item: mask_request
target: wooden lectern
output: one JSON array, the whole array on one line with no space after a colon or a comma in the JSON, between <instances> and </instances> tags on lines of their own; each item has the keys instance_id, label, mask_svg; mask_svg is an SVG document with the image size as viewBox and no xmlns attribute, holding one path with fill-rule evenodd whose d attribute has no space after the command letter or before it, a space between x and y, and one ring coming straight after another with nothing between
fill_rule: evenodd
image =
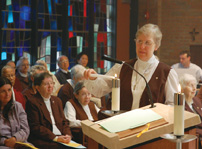
<instances>
[{"instance_id":1,"label":"wooden lectern","mask_svg":"<svg viewBox=\"0 0 202 149\"><path fill-rule=\"evenodd\" d=\"M162 116L166 122L166 123L158 125L158 126L151 128L146 132L142 134L138 139L137 135L140 133L138 132L134 132L136 133L132 134L128 131L123 132L119 133L111 133L103 129L99 124L86 120L81 122L82 128L83 133L97 142L110 149L120 149L129 147L141 149L145 148L154 149L162 148L165 149L175 148L175 143L169 141L164 139L159 139L160 135L165 134L171 133L173 132L174 120L174 107L158 103L155 103L156 107L151 109L155 112ZM201 123L200 117L196 114L185 111L184 116L184 126L186 130L188 129L190 130L185 133L190 133L195 135L195 129L190 129L194 126L200 123ZM197 143L192 141L187 145L187 149L191 146L191 148L196 148ZM141 109L147 109L151 106L146 106ZM126 135L128 133L129 133L131 134ZM170 144L172 145L167 145Z\"/></svg>"}]
</instances>

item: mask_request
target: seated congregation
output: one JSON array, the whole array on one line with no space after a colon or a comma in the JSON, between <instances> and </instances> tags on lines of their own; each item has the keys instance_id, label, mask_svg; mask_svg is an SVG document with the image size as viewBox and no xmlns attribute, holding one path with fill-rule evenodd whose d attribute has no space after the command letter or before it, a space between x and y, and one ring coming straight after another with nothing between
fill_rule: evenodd
<instances>
[{"instance_id":1,"label":"seated congregation","mask_svg":"<svg viewBox=\"0 0 202 149\"><path fill-rule=\"evenodd\" d=\"M56 76L49 71L48 71L46 63L43 61L37 61L35 65L31 66L30 69L26 58L20 58L18 63L17 70L10 65L6 65L1 69L0 86L0 127L0 148L18 148L18 144L15 142L24 142L39 148L45 149L58 148L69 148L59 143L68 143L72 140L81 144L87 146L88 142L86 141L87 137L83 133L81 127L81 121L87 119L91 121L96 121L105 118L101 112L106 107L111 108L105 104L106 100L101 100L101 97L95 97L93 93L88 90L89 82L92 82L98 78L86 81L85 74L89 69L87 69L83 66L79 64L75 65L69 72L66 68L69 64L67 56L61 56L58 60L60 67ZM201 110L202 106L202 86L196 94L196 79L190 75L186 74L179 79L179 82L185 95L186 102L185 106L185 110L199 114L200 118L202 118L202 114ZM201 140L202 134L202 124L196 126L198 135Z\"/></svg>"}]
</instances>

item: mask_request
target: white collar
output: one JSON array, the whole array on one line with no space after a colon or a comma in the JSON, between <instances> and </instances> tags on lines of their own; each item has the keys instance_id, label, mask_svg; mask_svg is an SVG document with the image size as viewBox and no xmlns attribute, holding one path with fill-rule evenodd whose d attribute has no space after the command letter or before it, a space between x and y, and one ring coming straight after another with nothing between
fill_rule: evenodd
<instances>
[{"instance_id":1,"label":"white collar","mask_svg":"<svg viewBox=\"0 0 202 149\"><path fill-rule=\"evenodd\" d=\"M46 97L40 96L42 97L44 101L46 101L50 100L51 95L49 98L44 98Z\"/></svg>"},{"instance_id":2,"label":"white collar","mask_svg":"<svg viewBox=\"0 0 202 149\"><path fill-rule=\"evenodd\" d=\"M147 61L143 61L138 58L138 59L135 65L134 64L134 68L142 73L144 73L144 72L149 70L151 68L152 64L158 63L158 61L155 57L154 55Z\"/></svg>"},{"instance_id":3,"label":"white collar","mask_svg":"<svg viewBox=\"0 0 202 149\"><path fill-rule=\"evenodd\" d=\"M69 72L65 70L60 68L60 69L62 72L67 74Z\"/></svg>"},{"instance_id":4,"label":"white collar","mask_svg":"<svg viewBox=\"0 0 202 149\"><path fill-rule=\"evenodd\" d=\"M22 72L18 71L20 75L20 76L24 77L28 77L28 74L20 73Z\"/></svg>"},{"instance_id":5,"label":"white collar","mask_svg":"<svg viewBox=\"0 0 202 149\"><path fill-rule=\"evenodd\" d=\"M193 101L192 99L190 102L185 101L187 102L185 103L187 103L189 107L192 107Z\"/></svg>"},{"instance_id":6,"label":"white collar","mask_svg":"<svg viewBox=\"0 0 202 149\"><path fill-rule=\"evenodd\" d=\"M67 81L72 87L73 89L75 86L75 81L72 79L67 79Z\"/></svg>"},{"instance_id":7,"label":"white collar","mask_svg":"<svg viewBox=\"0 0 202 149\"><path fill-rule=\"evenodd\" d=\"M147 61L143 61L138 58L138 63L141 65L146 65L151 64L157 61L158 61L153 54L152 57Z\"/></svg>"}]
</instances>

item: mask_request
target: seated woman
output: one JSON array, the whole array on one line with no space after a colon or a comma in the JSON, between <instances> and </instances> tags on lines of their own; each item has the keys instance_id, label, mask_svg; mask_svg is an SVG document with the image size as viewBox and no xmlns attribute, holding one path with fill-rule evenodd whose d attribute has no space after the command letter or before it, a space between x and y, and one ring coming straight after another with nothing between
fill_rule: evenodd
<instances>
[{"instance_id":1,"label":"seated woman","mask_svg":"<svg viewBox=\"0 0 202 149\"><path fill-rule=\"evenodd\" d=\"M70 122L70 127L73 128L80 128L81 126L81 121L84 120L88 119L92 121L97 121L98 119L98 113L100 110L91 100L90 102L91 95L85 87L83 82L79 82L75 85L74 92L75 98L69 100L66 104L64 110L65 116ZM77 132L72 131L73 136L76 142L82 143L82 135L80 131L79 133L81 134L75 133Z\"/></svg>"},{"instance_id":2,"label":"seated woman","mask_svg":"<svg viewBox=\"0 0 202 149\"><path fill-rule=\"evenodd\" d=\"M190 112L197 113L200 117L202 120L202 105L201 100L197 97L195 96L196 92L196 88L197 82L195 77L189 74L185 74L180 77L179 82L181 86L181 93L182 91L185 95L185 110ZM198 125L197 124L196 132L199 136L199 138L202 138L202 123Z\"/></svg>"},{"instance_id":3,"label":"seated woman","mask_svg":"<svg viewBox=\"0 0 202 149\"><path fill-rule=\"evenodd\" d=\"M17 146L16 141L21 142L27 142L27 139L29 135L29 128L27 120L27 116L22 106L23 105L18 102L14 101L12 97L12 85L10 81L6 78L4 77L0 77L0 148L3 149L9 148L13 148Z\"/></svg>"},{"instance_id":4,"label":"seated woman","mask_svg":"<svg viewBox=\"0 0 202 149\"><path fill-rule=\"evenodd\" d=\"M10 80L10 81L12 85L12 96L14 101L17 101L22 104L23 108L25 109L26 100L23 96L21 92L15 89L14 86L16 82L15 69L13 67L6 65L2 68L1 72L1 76L4 77L5 77Z\"/></svg>"},{"instance_id":5,"label":"seated woman","mask_svg":"<svg viewBox=\"0 0 202 149\"><path fill-rule=\"evenodd\" d=\"M22 92L23 95L26 100L28 100L32 98L32 96L36 94L37 93L36 89L34 85L34 76L37 74L46 72L46 70L44 66L37 65L33 65L35 66L32 66L30 70L29 74L28 78L29 76L29 87L24 89Z\"/></svg>"},{"instance_id":6,"label":"seated woman","mask_svg":"<svg viewBox=\"0 0 202 149\"><path fill-rule=\"evenodd\" d=\"M48 68L47 63L43 60L37 60L35 64L36 65L44 66L47 72L52 76L54 83L53 91L52 95L57 96L59 89L64 85L61 85L55 75L48 70Z\"/></svg>"},{"instance_id":7,"label":"seated woman","mask_svg":"<svg viewBox=\"0 0 202 149\"><path fill-rule=\"evenodd\" d=\"M73 98L74 98L74 96L73 92L74 92L73 88L74 88L76 83L79 81L83 80L84 79L83 74L86 69L83 66L79 65L75 65L75 66L71 68L71 78L73 79L69 79L68 78L67 83L64 84L63 87L62 86L58 93L58 97L62 100L63 105L63 109L64 108L67 101Z\"/></svg>"},{"instance_id":8,"label":"seated woman","mask_svg":"<svg viewBox=\"0 0 202 149\"><path fill-rule=\"evenodd\" d=\"M55 142L55 141L65 143L69 143L71 139L71 132L69 127L68 122L64 115L61 101L58 97L52 96L51 96L53 89L54 83L52 77L48 72L46 72L35 75L34 79L34 83L36 90L37 88L37 93L31 99L27 101L26 110L28 116L28 120L30 128L30 132L29 141L35 145L36 147L44 149L55 148L67 148L67 147Z\"/></svg>"},{"instance_id":9,"label":"seated woman","mask_svg":"<svg viewBox=\"0 0 202 149\"><path fill-rule=\"evenodd\" d=\"M76 63L81 65L86 68L88 68L87 64L88 66L88 55L84 52L82 52L78 54L76 58Z\"/></svg>"}]
</instances>

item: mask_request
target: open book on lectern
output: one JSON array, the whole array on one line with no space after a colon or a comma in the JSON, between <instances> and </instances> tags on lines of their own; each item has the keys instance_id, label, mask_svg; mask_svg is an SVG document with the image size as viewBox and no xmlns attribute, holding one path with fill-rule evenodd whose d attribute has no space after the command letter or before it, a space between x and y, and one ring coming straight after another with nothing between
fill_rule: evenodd
<instances>
[{"instance_id":1,"label":"open book on lectern","mask_svg":"<svg viewBox=\"0 0 202 149\"><path fill-rule=\"evenodd\" d=\"M99 125L105 129L110 132L115 133L123 131L130 129L132 129L145 125L154 121L156 121L162 119L163 117L152 110L150 109L136 109L111 117L107 119L103 120L97 122Z\"/></svg>"}]
</instances>

